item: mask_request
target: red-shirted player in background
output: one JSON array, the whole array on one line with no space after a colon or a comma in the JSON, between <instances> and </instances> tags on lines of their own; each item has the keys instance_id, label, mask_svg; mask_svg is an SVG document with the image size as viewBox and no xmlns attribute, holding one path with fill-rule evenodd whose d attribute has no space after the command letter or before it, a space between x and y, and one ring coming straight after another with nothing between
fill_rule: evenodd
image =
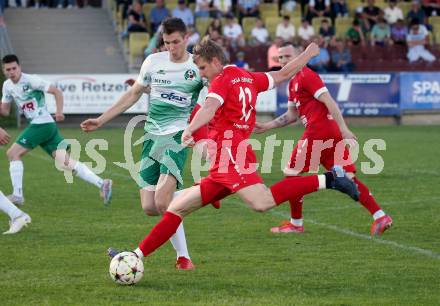
<instances>
[{"instance_id":1,"label":"red-shirted player in background","mask_svg":"<svg viewBox=\"0 0 440 306\"><path fill-rule=\"evenodd\" d=\"M249 207L260 212L266 211L284 202L321 189L335 189L345 193L357 200L359 195L356 185L348 178L340 167L336 167L323 175L314 175L295 178L294 182L288 177L267 188L253 166L257 159L247 141L254 128L256 115L255 106L258 93L270 89L276 84L289 79L304 66L311 58L319 53L317 44L312 44L302 53L279 71L267 73L253 73L234 66L225 66L226 58L221 47L205 37L194 49L194 58L202 77L206 77L210 82L209 92L203 105L182 135L182 144L194 145L193 133L215 118L210 129L210 136L217 144L215 162L211 164L209 176L201 180L200 185L185 189L179 197L174 198L160 222L154 227L134 252L141 258L150 254L164 243L173 235L185 216L209 203L220 200L235 192ZM108 253L112 257L118 253L111 247Z\"/></svg>"},{"instance_id":2,"label":"red-shirted player in background","mask_svg":"<svg viewBox=\"0 0 440 306\"><path fill-rule=\"evenodd\" d=\"M347 127L338 106L329 93L319 75L307 67L305 67L290 80L288 90L288 110L281 116L269 122L256 124L255 133L262 133L268 130L285 126L300 119L305 127L304 133L292 153L290 161L285 171L286 176L296 176L304 172L317 171L320 163L329 171L335 164L335 152L337 152L337 144L344 140L356 140L355 136ZM343 167L347 174L357 184L360 195L359 201L370 213L374 219L370 231L372 235L380 235L392 225L392 219L382 211L367 187L355 176L356 168L351 161L348 149L342 144L340 152L344 160L349 160L350 164ZM275 233L304 232L302 213L303 196L290 200L291 212L291 221L284 221L281 226L274 227L270 230ZM279 49L279 60L281 65L285 65L299 54L299 50L295 49L291 44L286 44ZM323 142L333 140L333 144L328 145L323 151L317 150L318 146L313 147L313 143ZM314 160L312 154L317 154ZM315 161L316 165L310 165Z\"/></svg>"}]
</instances>

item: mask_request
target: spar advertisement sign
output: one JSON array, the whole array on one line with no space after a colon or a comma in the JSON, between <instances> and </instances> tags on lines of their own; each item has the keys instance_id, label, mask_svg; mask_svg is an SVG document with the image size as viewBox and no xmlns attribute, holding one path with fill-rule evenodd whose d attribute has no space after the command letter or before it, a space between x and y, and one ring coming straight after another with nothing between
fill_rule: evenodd
<instances>
[{"instance_id":1,"label":"spar advertisement sign","mask_svg":"<svg viewBox=\"0 0 440 306\"><path fill-rule=\"evenodd\" d=\"M400 73L401 93L400 97L401 105L402 110L421 110L440 109L440 73Z\"/></svg>"},{"instance_id":2,"label":"spar advertisement sign","mask_svg":"<svg viewBox=\"0 0 440 306\"><path fill-rule=\"evenodd\" d=\"M77 74L73 75L41 75L42 78L50 82L56 86L63 92L64 100L64 114L98 114L102 113L112 105L130 86L124 83L129 79L136 79L137 75L125 74L86 74L84 75ZM144 94L136 104L126 111L126 113L146 113L148 109L148 95ZM55 113L55 100L52 94L46 94L46 102L51 113Z\"/></svg>"}]
</instances>

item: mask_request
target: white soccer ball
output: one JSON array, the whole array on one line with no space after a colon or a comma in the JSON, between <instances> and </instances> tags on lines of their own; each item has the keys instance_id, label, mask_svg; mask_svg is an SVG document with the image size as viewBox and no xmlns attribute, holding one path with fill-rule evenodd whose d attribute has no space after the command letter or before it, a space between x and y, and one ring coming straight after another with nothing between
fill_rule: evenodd
<instances>
[{"instance_id":1,"label":"white soccer ball","mask_svg":"<svg viewBox=\"0 0 440 306\"><path fill-rule=\"evenodd\" d=\"M122 252L113 257L110 263L109 272L112 279L117 283L123 285L131 285L139 282L142 277L144 273L144 268L142 260L138 258L135 253L131 252Z\"/></svg>"}]
</instances>

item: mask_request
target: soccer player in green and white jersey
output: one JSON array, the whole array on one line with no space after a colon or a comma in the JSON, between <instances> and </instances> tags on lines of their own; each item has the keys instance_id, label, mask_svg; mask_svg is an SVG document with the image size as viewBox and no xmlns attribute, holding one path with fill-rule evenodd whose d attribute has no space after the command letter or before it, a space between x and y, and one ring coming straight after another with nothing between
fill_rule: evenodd
<instances>
[{"instance_id":1,"label":"soccer player in green and white jersey","mask_svg":"<svg viewBox=\"0 0 440 306\"><path fill-rule=\"evenodd\" d=\"M68 150L68 145L65 144L64 139L59 133L57 126L47 108L44 97L45 92L55 96L56 106L55 121L64 121L63 108L63 96L60 90L38 76L22 73L17 55L10 54L2 58L3 70L7 79L3 85L1 104L1 114L5 116L9 115L12 101L16 103L18 109L28 119L29 124L18 137L16 141L7 151L7 155L10 162L10 174L14 193L7 197L15 204L20 205L24 203L23 186L23 175L24 169L21 157L39 145L65 170L72 171L80 178L98 187L105 205L109 204L112 193L112 181L108 179L103 179L98 176L82 163L71 159Z\"/></svg>"},{"instance_id":2,"label":"soccer player in green and white jersey","mask_svg":"<svg viewBox=\"0 0 440 306\"><path fill-rule=\"evenodd\" d=\"M167 51L149 55L144 62L137 80L129 90L121 96L115 104L96 119L88 119L81 124L82 129L87 132L95 130L129 108L137 102L147 87L151 88L148 114L145 126L145 135L143 147L140 174L143 184L140 188L141 205L147 215L162 215L166 210L174 195L176 188L182 185L182 173L187 154L187 149L181 146L181 134L188 124L188 120L191 112L196 103L200 91L204 86L197 67L193 61L192 55L186 51L188 37L186 27L182 20L178 18L168 18L162 23L163 39ZM194 268L189 256L183 227L182 223L170 240L177 253L176 268L182 270L190 270Z\"/></svg>"},{"instance_id":3,"label":"soccer player in green and white jersey","mask_svg":"<svg viewBox=\"0 0 440 306\"><path fill-rule=\"evenodd\" d=\"M10 223L10 227L8 231L7 231L2 234L14 234L21 230L25 226L31 222L31 217L19 209L0 191L0 210L7 214L11 219ZM10 141L10 137L6 131L0 128L0 145L5 145Z\"/></svg>"}]
</instances>

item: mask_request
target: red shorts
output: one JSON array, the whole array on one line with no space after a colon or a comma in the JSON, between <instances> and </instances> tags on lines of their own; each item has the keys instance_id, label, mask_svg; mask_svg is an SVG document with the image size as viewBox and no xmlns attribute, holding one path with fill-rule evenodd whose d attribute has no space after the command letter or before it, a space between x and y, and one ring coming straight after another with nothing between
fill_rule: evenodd
<instances>
[{"instance_id":1,"label":"red shorts","mask_svg":"<svg viewBox=\"0 0 440 306\"><path fill-rule=\"evenodd\" d=\"M200 128L192 134L194 141L197 142L200 140L207 139L209 138L208 131L208 125L205 125ZM198 104L196 104L190 116L190 122L191 122L197 112L200 110L201 106Z\"/></svg>"},{"instance_id":2,"label":"red shorts","mask_svg":"<svg viewBox=\"0 0 440 306\"><path fill-rule=\"evenodd\" d=\"M224 148L217 151L216 158L216 162L210 171L209 175L201 180L200 187L203 206L213 202L218 201L235 192L246 187L263 182L263 180L256 170L251 165L256 163L256 156L250 146L248 146L247 151L242 153L246 155L237 161L237 148ZM228 158L228 163L224 160L226 156L236 157L234 158ZM244 167L240 167L243 162L244 159Z\"/></svg>"},{"instance_id":3,"label":"red shorts","mask_svg":"<svg viewBox=\"0 0 440 306\"><path fill-rule=\"evenodd\" d=\"M342 138L338 127L335 128L333 124L329 124L325 128L313 130L313 133L306 130L293 151L287 168L292 168L292 173L317 172L319 171L319 165L322 165L325 169L329 170L335 165L343 166L345 171L354 173L356 172L356 168L351 159L350 154Z\"/></svg>"}]
</instances>

